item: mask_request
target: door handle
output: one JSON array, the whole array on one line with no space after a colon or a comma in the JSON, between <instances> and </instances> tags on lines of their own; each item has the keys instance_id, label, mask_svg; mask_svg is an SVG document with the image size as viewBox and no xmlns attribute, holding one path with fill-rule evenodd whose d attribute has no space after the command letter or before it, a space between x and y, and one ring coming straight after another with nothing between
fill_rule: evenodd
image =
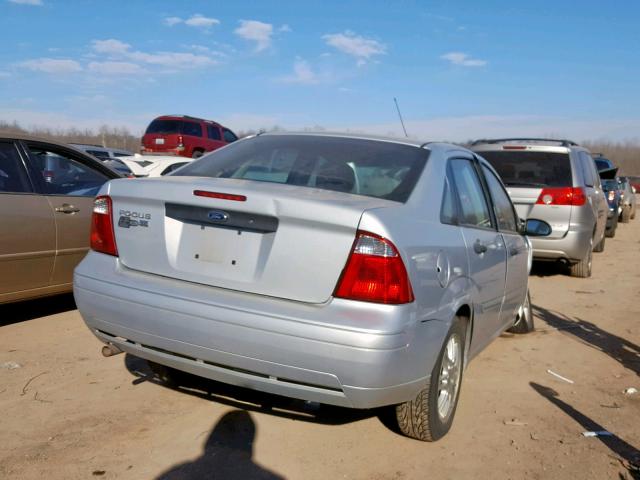
<instances>
[{"instance_id":1,"label":"door handle","mask_svg":"<svg viewBox=\"0 0 640 480\"><path fill-rule=\"evenodd\" d=\"M80 209L70 204L65 203L61 206L57 207L55 207L55 211L59 213L71 214L76 213L80 211Z\"/></svg>"},{"instance_id":2,"label":"door handle","mask_svg":"<svg viewBox=\"0 0 640 480\"><path fill-rule=\"evenodd\" d=\"M486 252L487 250L487 246L480 242L479 238L474 244L474 246L473 247L476 254L480 255Z\"/></svg>"}]
</instances>

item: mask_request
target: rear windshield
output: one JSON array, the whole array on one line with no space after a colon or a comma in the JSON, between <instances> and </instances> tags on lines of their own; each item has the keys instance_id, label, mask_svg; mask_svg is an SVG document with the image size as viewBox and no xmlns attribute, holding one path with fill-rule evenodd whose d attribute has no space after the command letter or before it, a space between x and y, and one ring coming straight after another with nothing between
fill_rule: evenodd
<instances>
[{"instance_id":1,"label":"rear windshield","mask_svg":"<svg viewBox=\"0 0 640 480\"><path fill-rule=\"evenodd\" d=\"M565 153L522 151L487 151L478 153L489 162L497 171L506 185L528 187L559 187L572 186L572 176L569 155Z\"/></svg>"},{"instance_id":2,"label":"rear windshield","mask_svg":"<svg viewBox=\"0 0 640 480\"><path fill-rule=\"evenodd\" d=\"M315 136L293 135L266 135L238 142L213 152L172 174L178 176L199 176L219 178L233 178L309 187L375 197L404 202L408 199L426 163L428 151L417 147L381 141Z\"/></svg>"},{"instance_id":3,"label":"rear windshield","mask_svg":"<svg viewBox=\"0 0 640 480\"><path fill-rule=\"evenodd\" d=\"M601 180L603 189L608 191L611 190L616 190L618 187L618 183L616 180L610 179L603 179Z\"/></svg>"}]
</instances>

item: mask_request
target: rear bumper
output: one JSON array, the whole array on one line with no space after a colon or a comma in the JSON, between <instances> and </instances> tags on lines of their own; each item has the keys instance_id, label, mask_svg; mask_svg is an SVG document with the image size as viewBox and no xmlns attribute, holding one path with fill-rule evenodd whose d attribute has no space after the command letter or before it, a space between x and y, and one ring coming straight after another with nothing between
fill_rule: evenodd
<instances>
[{"instance_id":1,"label":"rear bumper","mask_svg":"<svg viewBox=\"0 0 640 480\"><path fill-rule=\"evenodd\" d=\"M592 230L572 230L573 225L564 237L557 239L552 239L540 237L535 237L531 238L533 250L533 258L537 260L558 260L563 259L573 263L582 260L587 254L591 246L592 234Z\"/></svg>"},{"instance_id":2,"label":"rear bumper","mask_svg":"<svg viewBox=\"0 0 640 480\"><path fill-rule=\"evenodd\" d=\"M128 353L217 381L290 397L355 408L369 408L403 402L414 397L427 383L447 331L445 322L435 321L415 322L414 304L398 306L386 306L334 299L323 305L309 305L199 285L132 271L122 266L117 258L90 252L76 270L74 277L74 293L79 310L87 325L101 341L113 343Z\"/></svg>"}]
</instances>

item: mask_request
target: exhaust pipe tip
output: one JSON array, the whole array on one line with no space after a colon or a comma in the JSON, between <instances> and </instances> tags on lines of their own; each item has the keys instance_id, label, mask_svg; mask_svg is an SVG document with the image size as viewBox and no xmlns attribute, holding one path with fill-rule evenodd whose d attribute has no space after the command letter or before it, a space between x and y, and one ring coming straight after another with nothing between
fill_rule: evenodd
<instances>
[{"instance_id":1,"label":"exhaust pipe tip","mask_svg":"<svg viewBox=\"0 0 640 480\"><path fill-rule=\"evenodd\" d=\"M106 357L110 357L124 352L116 346L110 343L103 346L101 351L103 356Z\"/></svg>"}]
</instances>

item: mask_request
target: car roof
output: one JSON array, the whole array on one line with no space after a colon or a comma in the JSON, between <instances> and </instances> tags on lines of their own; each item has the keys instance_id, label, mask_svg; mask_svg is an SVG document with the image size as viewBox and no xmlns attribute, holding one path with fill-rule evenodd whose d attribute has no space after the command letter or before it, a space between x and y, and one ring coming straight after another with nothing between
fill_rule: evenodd
<instances>
[{"instance_id":1,"label":"car roof","mask_svg":"<svg viewBox=\"0 0 640 480\"><path fill-rule=\"evenodd\" d=\"M169 119L199 121L210 124L219 126L223 126L223 125L215 121L187 115L177 114L172 114L168 115L162 115L155 118L154 120L159 120ZM226 128L228 127L223 127Z\"/></svg>"},{"instance_id":2,"label":"car roof","mask_svg":"<svg viewBox=\"0 0 640 480\"><path fill-rule=\"evenodd\" d=\"M419 148L438 145L451 147L459 149L461 148L466 149L465 147L445 142L439 142L427 141L411 138L396 137L354 132L328 132L324 131L320 132L292 131L277 131L273 132L266 132L257 134L254 136L305 136L326 137L341 138L356 139L377 141L394 143L414 146Z\"/></svg>"}]
</instances>

